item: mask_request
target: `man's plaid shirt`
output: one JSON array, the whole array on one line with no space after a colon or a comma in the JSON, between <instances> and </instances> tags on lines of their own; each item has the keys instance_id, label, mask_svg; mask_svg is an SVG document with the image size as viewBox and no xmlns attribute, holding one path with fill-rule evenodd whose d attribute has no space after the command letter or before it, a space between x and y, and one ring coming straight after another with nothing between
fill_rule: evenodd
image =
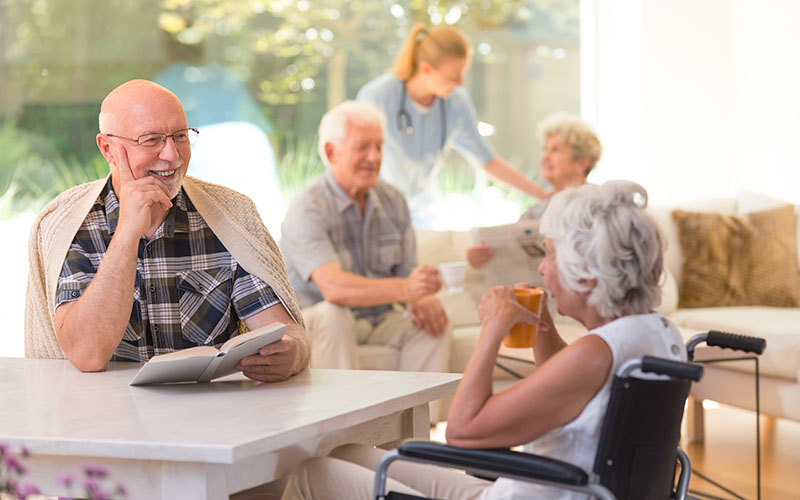
<instances>
[{"instance_id":1,"label":"man's plaid shirt","mask_svg":"<svg viewBox=\"0 0 800 500\"><path fill-rule=\"evenodd\" d=\"M264 281L243 269L214 234L181 188L166 219L149 241L142 236L139 243L133 305L128 326L112 360L146 361L152 356L199 345L219 346L238 331L238 322L279 303L277 295ZM88 287L97 272L116 228L119 215L119 203L109 180L74 238L58 279L55 308L65 302L77 300Z\"/></svg>"}]
</instances>

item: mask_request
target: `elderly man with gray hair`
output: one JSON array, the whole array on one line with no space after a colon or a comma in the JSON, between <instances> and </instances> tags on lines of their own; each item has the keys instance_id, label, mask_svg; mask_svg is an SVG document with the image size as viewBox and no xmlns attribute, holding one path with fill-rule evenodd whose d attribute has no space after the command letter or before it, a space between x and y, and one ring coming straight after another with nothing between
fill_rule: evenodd
<instances>
[{"instance_id":1,"label":"elderly man with gray hair","mask_svg":"<svg viewBox=\"0 0 800 500\"><path fill-rule=\"evenodd\" d=\"M406 200L396 188L378 179L386 119L380 110L370 103L347 101L329 110L322 118L319 129L319 154L326 168L322 175L295 197L282 224L281 248L292 285L297 295L312 343L311 366L319 368L359 369L358 345L380 345L396 349L395 363L380 368L407 371L442 371L447 367L449 348L449 328L446 314L435 294L441 286L436 269L426 265L417 266L415 237Z\"/></svg>"}]
</instances>

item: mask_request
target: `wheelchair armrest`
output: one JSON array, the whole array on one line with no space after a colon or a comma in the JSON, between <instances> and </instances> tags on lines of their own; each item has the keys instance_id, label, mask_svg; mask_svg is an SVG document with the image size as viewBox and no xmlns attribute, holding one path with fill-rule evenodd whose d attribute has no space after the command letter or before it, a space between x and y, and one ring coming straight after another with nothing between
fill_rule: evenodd
<instances>
[{"instance_id":1,"label":"wheelchair armrest","mask_svg":"<svg viewBox=\"0 0 800 500\"><path fill-rule=\"evenodd\" d=\"M569 463L545 457L503 449L469 449L459 448L431 441L409 440L401 444L397 450L400 456L414 460L427 462L474 472L515 477L524 477L567 485L582 486L588 484L589 476L583 469Z\"/></svg>"},{"instance_id":2,"label":"wheelchair armrest","mask_svg":"<svg viewBox=\"0 0 800 500\"><path fill-rule=\"evenodd\" d=\"M695 381L699 381L703 373L703 367L698 365L649 356L644 356L641 360L641 371L647 373L647 372L666 375L679 378L688 379Z\"/></svg>"}]
</instances>

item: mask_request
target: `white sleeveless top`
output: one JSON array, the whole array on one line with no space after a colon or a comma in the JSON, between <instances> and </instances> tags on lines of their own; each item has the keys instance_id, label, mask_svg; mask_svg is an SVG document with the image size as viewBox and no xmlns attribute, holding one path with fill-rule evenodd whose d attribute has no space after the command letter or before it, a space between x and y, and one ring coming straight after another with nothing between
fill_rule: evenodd
<instances>
[{"instance_id":1,"label":"white sleeveless top","mask_svg":"<svg viewBox=\"0 0 800 500\"><path fill-rule=\"evenodd\" d=\"M605 384L573 421L523 446L525 452L546 456L574 464L591 473L598 444L602 424L609 398L613 376L621 365L627 361L647 355L682 361L686 361L686 351L677 327L659 313L625 316L586 333L585 335L597 335L606 342L612 352L612 366ZM485 500L527 500L531 499L588 500L589 496L576 492L546 487L515 480L500 478L483 496ZM632 375L645 378L637 369Z\"/></svg>"}]
</instances>

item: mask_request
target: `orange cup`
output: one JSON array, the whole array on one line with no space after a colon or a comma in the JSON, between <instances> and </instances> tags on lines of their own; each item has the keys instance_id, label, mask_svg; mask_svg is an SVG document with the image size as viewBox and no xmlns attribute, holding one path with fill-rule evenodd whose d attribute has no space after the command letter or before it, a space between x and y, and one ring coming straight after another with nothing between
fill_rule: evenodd
<instances>
[{"instance_id":1,"label":"orange cup","mask_svg":"<svg viewBox=\"0 0 800 500\"><path fill-rule=\"evenodd\" d=\"M503 344L507 347L513 348L534 347L538 331L538 325L530 325L526 323L517 323L512 328L509 334L504 337ZM516 288L513 290L519 303L538 316L541 312L542 298L544 293L542 289L536 288Z\"/></svg>"}]
</instances>

